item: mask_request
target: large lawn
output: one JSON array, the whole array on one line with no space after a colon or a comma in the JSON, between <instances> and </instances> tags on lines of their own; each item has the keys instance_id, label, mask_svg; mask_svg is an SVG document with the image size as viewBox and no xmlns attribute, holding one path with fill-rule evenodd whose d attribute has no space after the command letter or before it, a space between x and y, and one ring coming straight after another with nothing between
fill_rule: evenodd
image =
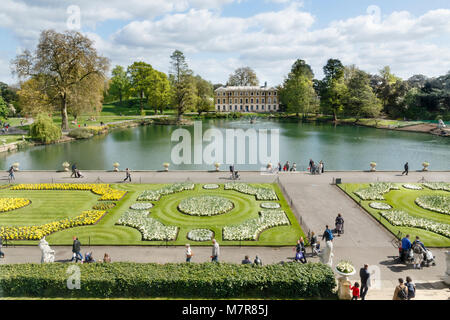
<instances>
[{"instance_id":1,"label":"large lawn","mask_svg":"<svg viewBox=\"0 0 450 320\"><path fill-rule=\"evenodd\" d=\"M360 189L369 187L369 184L343 184L338 186L343 190L352 198L357 202L369 213L376 219L380 221L385 227L395 235L400 231L403 235L410 234L413 240L418 235L427 246L440 247L450 247L450 238L444 236L430 231L411 227L395 226L380 215L381 210L373 209L368 205L372 202L379 202L386 203L392 206L394 210L401 210L415 218L427 219L433 222L450 225L450 215L436 212L419 207L415 202L418 197L426 195L437 195L450 196L449 191L435 190L429 189L420 184L413 184L418 186L422 186L423 190L413 190L404 188L401 183L395 183L399 190L392 190L383 195L386 200L361 200L354 192Z\"/></svg>"},{"instance_id":2,"label":"large lawn","mask_svg":"<svg viewBox=\"0 0 450 320\"><path fill-rule=\"evenodd\" d=\"M191 229L206 228L212 230L221 245L239 245L282 246L293 245L299 237L304 235L296 219L276 184L254 185L255 186L274 189L279 199L278 201L269 201L279 203L289 219L290 225L274 227L261 232L256 241L223 241L222 236L222 227L229 225L237 225L249 219L257 218L261 203L266 201L257 201L254 195L248 195L231 190L225 190L222 184L219 189L205 190L202 184L197 184L194 189L163 196L159 201L151 201L155 205L150 211L149 217L157 220L167 226L171 225L179 227L179 232L175 241L169 241L167 245L183 245L187 243L194 245L211 245L211 241L203 242L192 241L187 239L187 234ZM38 225L79 215L83 210L90 210L98 201L100 197L89 191L67 191L49 190L29 191L0 189L0 198L22 197L31 200L31 204L26 207L7 212L0 212L0 226L23 226ZM82 244L101 245L165 245L166 241L144 241L140 232L136 229L129 227L116 225L117 221L130 206L135 203L137 198L144 190L158 189L165 185L149 184L118 184L111 187L128 191L123 199L116 201L117 205L106 214L96 225L79 227L68 229L51 234L46 238L51 245L71 245L73 236L77 235ZM199 217L187 215L180 212L176 206L184 199L200 195L209 195L223 197L233 202L234 208L230 211L220 215L209 217ZM13 244L37 244L37 241L14 240Z\"/></svg>"}]
</instances>

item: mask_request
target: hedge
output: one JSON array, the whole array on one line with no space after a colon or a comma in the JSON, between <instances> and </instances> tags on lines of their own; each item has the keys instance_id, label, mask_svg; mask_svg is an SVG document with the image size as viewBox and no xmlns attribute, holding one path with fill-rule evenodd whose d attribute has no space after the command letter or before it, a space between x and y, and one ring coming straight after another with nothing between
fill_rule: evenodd
<instances>
[{"instance_id":1,"label":"hedge","mask_svg":"<svg viewBox=\"0 0 450 320\"><path fill-rule=\"evenodd\" d=\"M67 286L67 280L70 275L66 273L71 264L65 263L0 265L0 285L4 296L15 297L85 297L89 298L132 297L225 298L323 298L332 297L335 284L334 272L328 266L318 263L299 264L295 262L262 266L215 263L152 264L120 263L107 263L79 264L81 275L81 288L69 290Z\"/></svg>"}]
</instances>

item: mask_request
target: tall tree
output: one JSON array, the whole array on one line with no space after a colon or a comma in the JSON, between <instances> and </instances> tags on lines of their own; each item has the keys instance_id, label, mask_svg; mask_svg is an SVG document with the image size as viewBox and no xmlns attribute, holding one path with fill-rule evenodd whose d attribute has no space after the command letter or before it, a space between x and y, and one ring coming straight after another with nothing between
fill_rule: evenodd
<instances>
[{"instance_id":1,"label":"tall tree","mask_svg":"<svg viewBox=\"0 0 450 320\"><path fill-rule=\"evenodd\" d=\"M159 110L162 115L164 109L169 105L171 97L171 90L170 83L165 73L155 70L154 69L150 76L149 81L150 84L146 91L147 96L150 104L154 109L156 115L158 110Z\"/></svg>"},{"instance_id":2,"label":"tall tree","mask_svg":"<svg viewBox=\"0 0 450 320\"><path fill-rule=\"evenodd\" d=\"M119 99L120 103L122 103L123 99L128 97L129 92L131 84L130 83L130 79L128 78L126 70L121 66L117 65L112 71L112 77L110 83L109 94L113 96L114 98Z\"/></svg>"},{"instance_id":3,"label":"tall tree","mask_svg":"<svg viewBox=\"0 0 450 320\"><path fill-rule=\"evenodd\" d=\"M230 86L257 86L259 85L259 81L257 77L255 72L249 67L242 67L237 69L236 69L233 74L230 75L229 78L227 85Z\"/></svg>"},{"instance_id":4,"label":"tall tree","mask_svg":"<svg viewBox=\"0 0 450 320\"><path fill-rule=\"evenodd\" d=\"M320 90L321 106L326 113L331 112L333 115L334 121L338 121L338 114L343 110L344 102L347 92L347 88L344 81L344 67L340 60L334 59L329 59L327 63L323 69L325 77L320 84Z\"/></svg>"},{"instance_id":5,"label":"tall tree","mask_svg":"<svg viewBox=\"0 0 450 320\"><path fill-rule=\"evenodd\" d=\"M72 31L68 31L64 33L58 33L53 30L45 30L41 34L38 46L34 54L26 50L13 61L14 71L21 78L39 77L45 84L43 87L47 95L53 103L58 103L62 119L62 130L68 130L68 103L72 94L86 94L86 90L96 90L83 85L90 80L92 85L100 87L104 86L104 81L92 81L94 77L104 79L105 75L109 68L109 61L108 59L98 55L92 41L78 32ZM84 87L84 90L74 90L76 86Z\"/></svg>"},{"instance_id":6,"label":"tall tree","mask_svg":"<svg viewBox=\"0 0 450 320\"><path fill-rule=\"evenodd\" d=\"M0 98L0 120L3 121L8 116L9 112L9 108L7 104L2 97L1 95Z\"/></svg>"},{"instance_id":7,"label":"tall tree","mask_svg":"<svg viewBox=\"0 0 450 320\"><path fill-rule=\"evenodd\" d=\"M210 111L214 109L214 99L213 101L214 96L213 85L208 81L204 79L198 75L193 79L195 80L196 92L197 99L196 100L196 110L200 116L201 113Z\"/></svg>"},{"instance_id":8,"label":"tall tree","mask_svg":"<svg viewBox=\"0 0 450 320\"><path fill-rule=\"evenodd\" d=\"M21 86L18 92L19 100L19 104L22 111L25 115L29 115L36 116L42 113L50 113L56 110L53 104L52 106L51 100L46 93L44 80L40 80L40 77L34 77L21 83Z\"/></svg>"},{"instance_id":9,"label":"tall tree","mask_svg":"<svg viewBox=\"0 0 450 320\"><path fill-rule=\"evenodd\" d=\"M176 107L177 111L177 120L180 121L184 112L188 109L192 108L195 104L196 98L195 91L196 89L192 70L190 70L186 61L184 54L180 50L175 50L171 56L171 68L169 74L169 79L170 79L173 91L172 97L173 103Z\"/></svg>"},{"instance_id":10,"label":"tall tree","mask_svg":"<svg viewBox=\"0 0 450 320\"><path fill-rule=\"evenodd\" d=\"M151 65L141 61L142 62L135 62L127 68L127 72L130 78L131 88L131 92L135 94L139 97L140 105L140 112L142 113L144 109L143 103L145 95L147 89L151 84L150 80L153 72L154 71Z\"/></svg>"}]
</instances>

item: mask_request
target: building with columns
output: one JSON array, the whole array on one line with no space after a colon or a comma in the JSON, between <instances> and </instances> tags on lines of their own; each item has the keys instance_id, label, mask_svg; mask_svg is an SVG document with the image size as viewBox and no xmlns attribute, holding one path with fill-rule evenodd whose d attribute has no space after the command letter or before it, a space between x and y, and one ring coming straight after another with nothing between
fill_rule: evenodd
<instances>
[{"instance_id":1,"label":"building with columns","mask_svg":"<svg viewBox=\"0 0 450 320\"><path fill-rule=\"evenodd\" d=\"M277 89L266 85L262 87L258 86L231 86L221 87L215 90L215 110L218 112L277 112L279 109L279 101Z\"/></svg>"}]
</instances>

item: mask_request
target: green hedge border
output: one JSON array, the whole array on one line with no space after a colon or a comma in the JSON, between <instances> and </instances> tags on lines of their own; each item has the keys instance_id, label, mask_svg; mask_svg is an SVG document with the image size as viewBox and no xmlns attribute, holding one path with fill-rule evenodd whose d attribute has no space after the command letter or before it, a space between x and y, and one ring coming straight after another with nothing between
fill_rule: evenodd
<instances>
[{"instance_id":1,"label":"green hedge border","mask_svg":"<svg viewBox=\"0 0 450 320\"><path fill-rule=\"evenodd\" d=\"M69 263L0 265L0 285L5 297L34 297L49 298L53 297L72 298L146 298L164 297L177 298L300 298L336 298L333 292L336 285L334 274L331 268L326 265L318 263L299 264L294 262L261 266L231 264L225 263L212 263L154 264L124 263L107 263L79 264L81 276L81 288L69 290L67 286L68 278L72 275L68 271L69 267L75 264Z\"/></svg>"}]
</instances>

